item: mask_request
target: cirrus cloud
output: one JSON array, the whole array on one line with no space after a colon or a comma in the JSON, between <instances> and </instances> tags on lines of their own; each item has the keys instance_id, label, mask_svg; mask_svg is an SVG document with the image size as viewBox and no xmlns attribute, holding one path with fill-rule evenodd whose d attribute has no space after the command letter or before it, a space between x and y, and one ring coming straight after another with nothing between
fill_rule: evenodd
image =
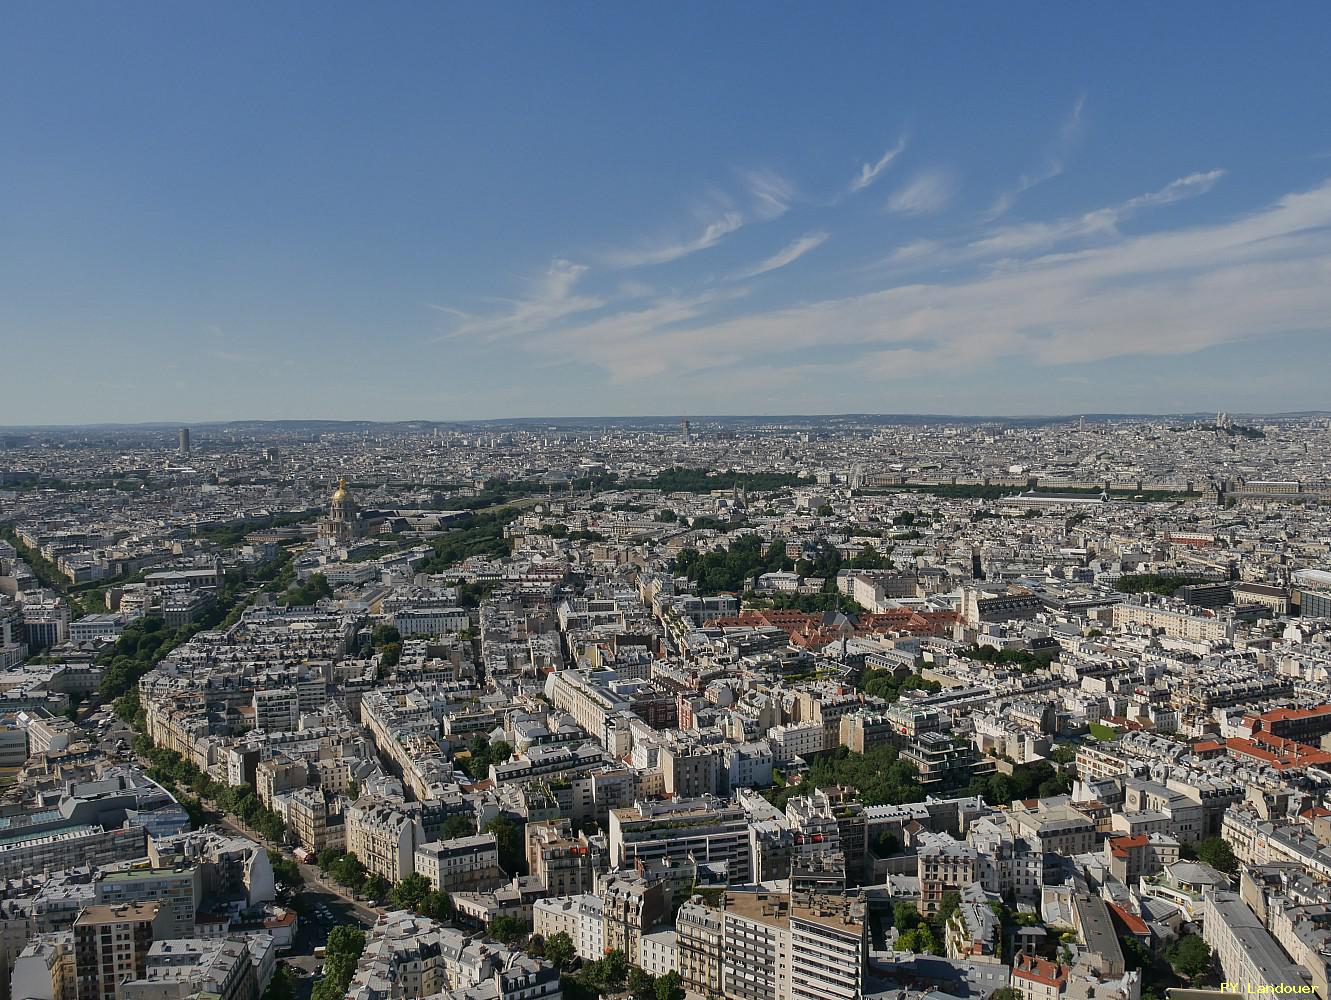
<instances>
[{"instance_id":1,"label":"cirrus cloud","mask_svg":"<svg viewBox=\"0 0 1331 1000\"><path fill-rule=\"evenodd\" d=\"M886 210L895 214L916 215L932 214L941 210L949 203L956 190L955 176L949 169L935 168L920 172L891 195L886 202Z\"/></svg>"}]
</instances>

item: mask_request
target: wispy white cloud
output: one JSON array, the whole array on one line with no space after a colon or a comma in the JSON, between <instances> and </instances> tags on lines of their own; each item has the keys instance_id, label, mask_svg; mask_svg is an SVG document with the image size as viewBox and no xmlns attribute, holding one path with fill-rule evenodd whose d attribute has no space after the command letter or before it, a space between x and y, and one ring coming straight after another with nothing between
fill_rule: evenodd
<instances>
[{"instance_id":1,"label":"wispy white cloud","mask_svg":"<svg viewBox=\"0 0 1331 1000\"><path fill-rule=\"evenodd\" d=\"M1114 235L1121 223L1143 208L1165 205L1209 192L1224 175L1224 171L1218 169L1194 174L1174 180L1161 189L1131 198L1118 204L1048 223L1029 223L1002 227L971 243L968 249L977 255L1000 254L1050 247L1073 240Z\"/></svg>"},{"instance_id":2,"label":"wispy white cloud","mask_svg":"<svg viewBox=\"0 0 1331 1000\"><path fill-rule=\"evenodd\" d=\"M1123 205L1121 210L1124 215L1139 208L1143 207L1168 204L1209 192L1225 175L1225 171L1220 168L1203 172L1196 172L1173 181L1160 190L1144 194L1128 200Z\"/></svg>"},{"instance_id":3,"label":"wispy white cloud","mask_svg":"<svg viewBox=\"0 0 1331 1000\"><path fill-rule=\"evenodd\" d=\"M866 163L862 165L860 174L851 181L849 188L850 193L861 191L871 185L891 164L905 150L907 142L906 137L902 136L898 141L896 145L887 149L881 157L873 163Z\"/></svg>"},{"instance_id":4,"label":"wispy white cloud","mask_svg":"<svg viewBox=\"0 0 1331 1000\"><path fill-rule=\"evenodd\" d=\"M701 319L715 306L742 298L748 293L742 288L711 291L690 296L668 296L582 324L553 328L532 338L528 343L532 348L548 355L601 365L608 368L614 382L624 382L661 375L671 370L673 363L669 353L652 346L652 342L665 339L691 322ZM724 365L740 361L739 354L723 353L716 354L716 360ZM607 365L605 359L613 355L615 362Z\"/></svg>"},{"instance_id":5,"label":"wispy white cloud","mask_svg":"<svg viewBox=\"0 0 1331 1000\"><path fill-rule=\"evenodd\" d=\"M471 318L470 314L461 309L447 305L430 302L425 302L424 305L428 308L461 320L467 320Z\"/></svg>"},{"instance_id":6,"label":"wispy white cloud","mask_svg":"<svg viewBox=\"0 0 1331 1000\"><path fill-rule=\"evenodd\" d=\"M775 219L785 213L797 196L797 189L792 182L774 170L763 169L744 171L742 176L755 203L755 213L758 218L765 220Z\"/></svg>"},{"instance_id":7,"label":"wispy white cloud","mask_svg":"<svg viewBox=\"0 0 1331 1000\"><path fill-rule=\"evenodd\" d=\"M1175 180L1157 190L1133 197L1116 204L1046 222L1033 222L993 227L962 241L951 241L923 238L905 244L871 267L940 267L1047 250L1078 243L1102 242L1117 237L1120 224L1141 210L1164 205L1205 194L1224 176L1224 170L1216 170L1194 173Z\"/></svg>"},{"instance_id":8,"label":"wispy white cloud","mask_svg":"<svg viewBox=\"0 0 1331 1000\"><path fill-rule=\"evenodd\" d=\"M888 198L886 205L888 211L899 214L914 215L930 214L939 211L949 203L956 190L955 175L948 169L934 168L920 172Z\"/></svg>"},{"instance_id":9,"label":"wispy white cloud","mask_svg":"<svg viewBox=\"0 0 1331 1000\"><path fill-rule=\"evenodd\" d=\"M624 269L668 263L714 246L725 237L743 226L743 216L737 211L727 211L719 217L707 223L700 235L692 239L610 252L605 257L607 264L612 267Z\"/></svg>"},{"instance_id":10,"label":"wispy white cloud","mask_svg":"<svg viewBox=\"0 0 1331 1000\"><path fill-rule=\"evenodd\" d=\"M1057 135L1046 151L1043 162L1037 170L1021 176L1013 189L1000 194L985 218L990 221L1003 215L1010 209L1020 195L1031 188L1060 176L1065 170L1066 159L1080 140L1082 132L1082 114L1085 104L1086 97L1083 93L1078 98L1069 114L1062 123Z\"/></svg>"},{"instance_id":11,"label":"wispy white cloud","mask_svg":"<svg viewBox=\"0 0 1331 1000\"><path fill-rule=\"evenodd\" d=\"M1115 357L1184 354L1251 338L1325 328L1331 311L1331 184L1285 197L1263 210L1224 222L1127 237L1109 229L1103 243L1071 252L1050 252L1028 241L1019 242L1002 269L957 281L899 284L856 295L733 315L735 302L714 296L678 297L544 332L527 343L539 352L605 367L613 382L633 382L671 371L720 377L728 367L755 365L795 371L803 377L858 379L965 371L1009 357L1037 365L1088 364ZM1209 173L1194 175L1118 207L1159 204L1197 192L1216 180ZM816 376L798 359L804 357L815 348L820 359Z\"/></svg>"},{"instance_id":12,"label":"wispy white cloud","mask_svg":"<svg viewBox=\"0 0 1331 1000\"><path fill-rule=\"evenodd\" d=\"M458 318L460 323L447 334L447 338L474 337L493 339L530 334L567 318L601 308L608 303L602 296L577 294L575 288L588 271L588 266L557 257L546 270L534 281L526 297L509 301L503 310L489 315L475 315L452 307L429 304L432 308Z\"/></svg>"},{"instance_id":13,"label":"wispy white cloud","mask_svg":"<svg viewBox=\"0 0 1331 1000\"><path fill-rule=\"evenodd\" d=\"M738 279L748 279L787 266L824 243L831 235L826 232L811 232L797 239L773 255L750 268L737 273L734 277Z\"/></svg>"}]
</instances>

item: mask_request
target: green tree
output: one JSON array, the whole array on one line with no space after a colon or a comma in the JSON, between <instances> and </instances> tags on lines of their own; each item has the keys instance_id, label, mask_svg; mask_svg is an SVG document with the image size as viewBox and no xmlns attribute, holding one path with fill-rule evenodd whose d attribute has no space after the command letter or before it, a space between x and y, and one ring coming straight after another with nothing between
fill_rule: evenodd
<instances>
[{"instance_id":1,"label":"green tree","mask_svg":"<svg viewBox=\"0 0 1331 1000\"><path fill-rule=\"evenodd\" d=\"M289 967L285 964L280 964L262 996L262 1000L295 1000L295 981Z\"/></svg>"},{"instance_id":2,"label":"green tree","mask_svg":"<svg viewBox=\"0 0 1331 1000\"><path fill-rule=\"evenodd\" d=\"M337 1000L344 996L355 972L356 966L365 946L365 933L352 925L343 924L333 928L328 935L324 967L324 977L312 991L311 1000Z\"/></svg>"},{"instance_id":3,"label":"green tree","mask_svg":"<svg viewBox=\"0 0 1331 1000\"><path fill-rule=\"evenodd\" d=\"M471 836L476 833L476 824L470 815L457 814L448 817L441 826L440 838L445 840Z\"/></svg>"},{"instance_id":4,"label":"green tree","mask_svg":"<svg viewBox=\"0 0 1331 1000\"><path fill-rule=\"evenodd\" d=\"M887 831L877 837L872 848L874 854L880 858L888 857L897 853L901 850L901 844L899 836L895 832Z\"/></svg>"},{"instance_id":5,"label":"green tree","mask_svg":"<svg viewBox=\"0 0 1331 1000\"><path fill-rule=\"evenodd\" d=\"M382 875L375 873L366 880L363 890L366 896L378 903L383 903L388 897L393 887Z\"/></svg>"},{"instance_id":6,"label":"green tree","mask_svg":"<svg viewBox=\"0 0 1331 1000\"><path fill-rule=\"evenodd\" d=\"M432 890L432 884L423 874L414 873L392 887L389 896L390 903L396 909L406 909L418 911Z\"/></svg>"},{"instance_id":7,"label":"green tree","mask_svg":"<svg viewBox=\"0 0 1331 1000\"><path fill-rule=\"evenodd\" d=\"M655 988L656 1000L684 1000L685 992L680 975L677 971L671 970L656 979Z\"/></svg>"},{"instance_id":8,"label":"green tree","mask_svg":"<svg viewBox=\"0 0 1331 1000\"><path fill-rule=\"evenodd\" d=\"M656 979L652 975L635 966L629 969L626 980L626 990L637 1000L650 1000L655 994Z\"/></svg>"},{"instance_id":9,"label":"green tree","mask_svg":"<svg viewBox=\"0 0 1331 1000\"><path fill-rule=\"evenodd\" d=\"M317 854L316 864L323 873L328 874L336 862L342 858L344 853L334 848L326 848Z\"/></svg>"},{"instance_id":10,"label":"green tree","mask_svg":"<svg viewBox=\"0 0 1331 1000\"><path fill-rule=\"evenodd\" d=\"M922 923L912 929L904 932L898 937L897 946L899 950L912 952L918 954L939 954L938 945L931 926L926 923Z\"/></svg>"},{"instance_id":11,"label":"green tree","mask_svg":"<svg viewBox=\"0 0 1331 1000\"><path fill-rule=\"evenodd\" d=\"M275 881L286 886L293 891L299 889L304 881L299 866L295 862L276 851L269 850L268 854Z\"/></svg>"},{"instance_id":12,"label":"green tree","mask_svg":"<svg viewBox=\"0 0 1331 1000\"><path fill-rule=\"evenodd\" d=\"M519 941L529 933L529 928L525 921L515 916L500 915L494 918L488 925L487 930L490 936L503 943L511 945Z\"/></svg>"},{"instance_id":13,"label":"green tree","mask_svg":"<svg viewBox=\"0 0 1331 1000\"><path fill-rule=\"evenodd\" d=\"M576 955L576 950L571 938L566 932L561 931L556 933L546 940L544 947L545 958L553 964L557 969L562 970L570 966Z\"/></svg>"},{"instance_id":14,"label":"green tree","mask_svg":"<svg viewBox=\"0 0 1331 1000\"><path fill-rule=\"evenodd\" d=\"M1059 764L1071 764L1075 762L1077 750L1075 746L1068 744L1061 744L1054 747L1050 754L1050 759Z\"/></svg>"},{"instance_id":15,"label":"green tree","mask_svg":"<svg viewBox=\"0 0 1331 1000\"><path fill-rule=\"evenodd\" d=\"M304 583L293 586L278 598L279 604L295 607L311 606L323 599L330 598L334 592L323 573L312 573Z\"/></svg>"},{"instance_id":16,"label":"green tree","mask_svg":"<svg viewBox=\"0 0 1331 1000\"><path fill-rule=\"evenodd\" d=\"M1154 961L1154 956L1149 948L1134 936L1125 936L1120 939L1127 969L1149 969Z\"/></svg>"},{"instance_id":17,"label":"green tree","mask_svg":"<svg viewBox=\"0 0 1331 1000\"><path fill-rule=\"evenodd\" d=\"M882 569L886 563L884 557L874 545L866 543L861 550L850 562L850 567L858 569Z\"/></svg>"},{"instance_id":18,"label":"green tree","mask_svg":"<svg viewBox=\"0 0 1331 1000\"><path fill-rule=\"evenodd\" d=\"M1201 937L1194 934L1188 934L1180 937L1166 949L1165 957L1169 964L1180 976L1192 980L1208 971L1212 964L1211 950Z\"/></svg>"},{"instance_id":19,"label":"green tree","mask_svg":"<svg viewBox=\"0 0 1331 1000\"><path fill-rule=\"evenodd\" d=\"M945 925L952 915L956 913L960 905L960 894L954 890L946 890L940 898L939 907L934 921L940 926Z\"/></svg>"},{"instance_id":20,"label":"green tree","mask_svg":"<svg viewBox=\"0 0 1331 1000\"><path fill-rule=\"evenodd\" d=\"M917 927L922 923L923 919L914 903L903 901L895 904L893 908L893 926L903 932L911 930Z\"/></svg>"},{"instance_id":21,"label":"green tree","mask_svg":"<svg viewBox=\"0 0 1331 1000\"><path fill-rule=\"evenodd\" d=\"M364 865L355 854L349 853L342 856L332 867L330 874L334 881L350 889L354 892L359 892L365 884L367 879L367 871Z\"/></svg>"},{"instance_id":22,"label":"green tree","mask_svg":"<svg viewBox=\"0 0 1331 1000\"><path fill-rule=\"evenodd\" d=\"M624 983L627 975L628 967L627 959L624 953L616 948L606 953L601 961L603 977L603 981L609 986L616 986Z\"/></svg>"},{"instance_id":23,"label":"green tree","mask_svg":"<svg viewBox=\"0 0 1331 1000\"><path fill-rule=\"evenodd\" d=\"M418 909L421 914L441 922L450 920L454 915L454 907L451 897L448 893L432 889L425 897Z\"/></svg>"},{"instance_id":24,"label":"green tree","mask_svg":"<svg viewBox=\"0 0 1331 1000\"><path fill-rule=\"evenodd\" d=\"M501 815L487 823L483 832L490 833L496 837L496 844L501 868L510 875L525 874L526 866L523 828L507 817Z\"/></svg>"},{"instance_id":25,"label":"green tree","mask_svg":"<svg viewBox=\"0 0 1331 1000\"><path fill-rule=\"evenodd\" d=\"M1219 871L1231 875L1236 874L1238 869L1238 860L1231 847L1226 841L1219 837L1213 837L1198 842L1194 849L1198 859Z\"/></svg>"}]
</instances>

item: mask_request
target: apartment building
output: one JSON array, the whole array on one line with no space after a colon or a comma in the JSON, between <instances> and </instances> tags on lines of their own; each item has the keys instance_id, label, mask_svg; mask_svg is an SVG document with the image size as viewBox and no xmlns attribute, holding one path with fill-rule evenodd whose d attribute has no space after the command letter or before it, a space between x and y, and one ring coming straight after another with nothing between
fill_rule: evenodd
<instances>
[{"instance_id":1,"label":"apartment building","mask_svg":"<svg viewBox=\"0 0 1331 1000\"><path fill-rule=\"evenodd\" d=\"M1234 624L1232 619L1215 615L1202 615L1155 604L1144 604L1124 602L1114 605L1112 612L1112 625L1117 629L1136 627L1145 627L1174 638L1196 641L1219 642L1232 640L1234 635Z\"/></svg>"},{"instance_id":2,"label":"apartment building","mask_svg":"<svg viewBox=\"0 0 1331 1000\"><path fill-rule=\"evenodd\" d=\"M736 1000L765 1000L790 997L791 981L790 969L791 955L790 902L785 893L739 891L726 893L721 910L723 940L720 989L726 997Z\"/></svg>"},{"instance_id":3,"label":"apartment building","mask_svg":"<svg viewBox=\"0 0 1331 1000\"><path fill-rule=\"evenodd\" d=\"M808 723L792 723L771 727L766 734L771 748L773 762L778 766L783 765L796 758L804 758L823 749L824 735L821 723L812 722ZM851 715L841 720L843 730Z\"/></svg>"},{"instance_id":4,"label":"apartment building","mask_svg":"<svg viewBox=\"0 0 1331 1000\"><path fill-rule=\"evenodd\" d=\"M858 1000L862 996L868 949L864 903L857 897L808 891L776 892L761 888L727 891L714 909L695 897L681 907L676 924L675 949L681 978L690 992L747 1000Z\"/></svg>"},{"instance_id":5,"label":"apartment building","mask_svg":"<svg viewBox=\"0 0 1331 1000\"><path fill-rule=\"evenodd\" d=\"M1065 799L1056 798L1013 803L1008 819L1015 834L1025 838L1039 851L1072 856L1090 851L1094 848L1097 827L1086 815L1069 804Z\"/></svg>"},{"instance_id":6,"label":"apartment building","mask_svg":"<svg viewBox=\"0 0 1331 1000\"><path fill-rule=\"evenodd\" d=\"M567 934L574 943L577 956L587 961L595 961L604 957L606 946L605 924L601 897L591 893L583 893L568 896L548 897L536 900L532 906L533 932L547 940L554 934L562 932Z\"/></svg>"},{"instance_id":7,"label":"apartment building","mask_svg":"<svg viewBox=\"0 0 1331 1000\"><path fill-rule=\"evenodd\" d=\"M162 937L165 909L160 903L144 903L87 906L73 923L77 1000L123 1000L122 984L128 980L141 978L146 974L148 953L154 941Z\"/></svg>"},{"instance_id":8,"label":"apartment building","mask_svg":"<svg viewBox=\"0 0 1331 1000\"><path fill-rule=\"evenodd\" d=\"M149 949L144 973L141 977L124 982L120 988L125 1000L162 1000L182 996L190 996L212 1000L255 1000L270 977L276 962L271 959L265 963L259 948L252 949L244 938L195 938L155 940ZM265 969L262 981L258 969Z\"/></svg>"},{"instance_id":9,"label":"apartment building","mask_svg":"<svg viewBox=\"0 0 1331 1000\"><path fill-rule=\"evenodd\" d=\"M743 809L710 796L672 801L640 801L631 807L610 810L610 847L612 867L631 866L639 860L650 863L666 860L673 864L725 864L732 884L747 882L750 877L749 841L746 815Z\"/></svg>"},{"instance_id":10,"label":"apartment building","mask_svg":"<svg viewBox=\"0 0 1331 1000\"><path fill-rule=\"evenodd\" d=\"M1296 988L1309 985L1312 979L1307 971L1289 959L1254 912L1246 905L1237 893L1214 890L1206 894L1202 931L1204 940L1214 953L1227 981L1240 984L1283 985Z\"/></svg>"},{"instance_id":11,"label":"apartment building","mask_svg":"<svg viewBox=\"0 0 1331 1000\"><path fill-rule=\"evenodd\" d=\"M715 795L722 791L722 776L725 772L722 746L708 746L682 741L671 741L660 747L659 766L663 776L666 795L684 798L696 798L703 795Z\"/></svg>"},{"instance_id":12,"label":"apartment building","mask_svg":"<svg viewBox=\"0 0 1331 1000\"><path fill-rule=\"evenodd\" d=\"M107 906L155 902L161 904L162 910L158 923L163 936L175 938L194 937L196 912L202 897L202 875L197 865L183 865L171 868L155 868L145 860L121 869L112 868L101 870L94 879L95 900L97 904Z\"/></svg>"},{"instance_id":13,"label":"apartment building","mask_svg":"<svg viewBox=\"0 0 1331 1000\"><path fill-rule=\"evenodd\" d=\"M473 836L420 844L415 848L414 861L415 872L425 876L434 888L448 892L502 883L505 877L499 866L497 840L494 834L481 834Z\"/></svg>"},{"instance_id":14,"label":"apartment building","mask_svg":"<svg viewBox=\"0 0 1331 1000\"><path fill-rule=\"evenodd\" d=\"M859 1000L864 994L864 973L868 957L868 924L863 903L857 897L794 892L791 899L791 1000Z\"/></svg>"},{"instance_id":15,"label":"apartment building","mask_svg":"<svg viewBox=\"0 0 1331 1000\"><path fill-rule=\"evenodd\" d=\"M391 883L396 883L413 873L416 848L427 841L425 831L419 818L389 802L364 801L351 806L346 813L346 848L348 853L355 854L371 873L380 875Z\"/></svg>"},{"instance_id":16,"label":"apartment building","mask_svg":"<svg viewBox=\"0 0 1331 1000\"><path fill-rule=\"evenodd\" d=\"M288 827L299 845L316 854L328 848L345 849L346 839L346 826L340 814L330 816L327 798L322 788L303 787L293 791L287 799L286 816Z\"/></svg>"},{"instance_id":17,"label":"apartment building","mask_svg":"<svg viewBox=\"0 0 1331 1000\"><path fill-rule=\"evenodd\" d=\"M489 1000L559 1000L562 994L558 970L550 963L510 950L491 941L473 940L464 933L406 911L394 911L381 915L366 936L366 944L347 994L349 1000L383 1000L388 997L421 997L444 993L459 993Z\"/></svg>"},{"instance_id":18,"label":"apartment building","mask_svg":"<svg viewBox=\"0 0 1331 1000\"><path fill-rule=\"evenodd\" d=\"M676 917L676 927L679 971L683 985L689 992L705 996L715 995L722 990L722 965L725 943L722 911L706 906L699 895L681 905Z\"/></svg>"},{"instance_id":19,"label":"apartment building","mask_svg":"<svg viewBox=\"0 0 1331 1000\"><path fill-rule=\"evenodd\" d=\"M841 718L861 707L860 695L853 690L830 684L820 686L811 690L801 690L797 692L795 702L795 721L799 723L815 723L821 725L823 730L823 749L833 749L841 743Z\"/></svg>"},{"instance_id":20,"label":"apartment building","mask_svg":"<svg viewBox=\"0 0 1331 1000\"><path fill-rule=\"evenodd\" d=\"M566 821L528 822L525 831L526 855L530 873L544 884L548 893L553 896L570 896L589 891L593 886L597 860L585 836L573 837L571 824Z\"/></svg>"},{"instance_id":21,"label":"apartment building","mask_svg":"<svg viewBox=\"0 0 1331 1000\"><path fill-rule=\"evenodd\" d=\"M147 831L142 825L104 830L99 825L71 824L59 828L12 835L10 839L0 843L0 878L19 878L36 873L52 872L85 865L99 866L142 858L146 853Z\"/></svg>"},{"instance_id":22,"label":"apartment building","mask_svg":"<svg viewBox=\"0 0 1331 1000\"><path fill-rule=\"evenodd\" d=\"M920 888L920 912L927 916L937 912L945 892L958 890L979 880L980 872L979 854L971 845L954 839L946 833L924 832L917 845L917 876Z\"/></svg>"},{"instance_id":23,"label":"apartment building","mask_svg":"<svg viewBox=\"0 0 1331 1000\"><path fill-rule=\"evenodd\" d=\"M73 931L69 930L39 934L31 938L11 963L10 997L38 1000L78 1000Z\"/></svg>"}]
</instances>

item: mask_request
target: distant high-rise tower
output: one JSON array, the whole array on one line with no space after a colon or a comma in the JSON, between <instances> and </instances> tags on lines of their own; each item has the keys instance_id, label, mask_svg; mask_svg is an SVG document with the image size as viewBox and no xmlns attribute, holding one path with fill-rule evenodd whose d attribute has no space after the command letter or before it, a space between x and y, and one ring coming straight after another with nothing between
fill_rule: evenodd
<instances>
[{"instance_id":1,"label":"distant high-rise tower","mask_svg":"<svg viewBox=\"0 0 1331 1000\"><path fill-rule=\"evenodd\" d=\"M691 442L690 424L687 417L682 419L681 430L681 443L688 446Z\"/></svg>"},{"instance_id":2,"label":"distant high-rise tower","mask_svg":"<svg viewBox=\"0 0 1331 1000\"><path fill-rule=\"evenodd\" d=\"M189 454L191 449L190 442L190 432L189 428L182 428L179 430L178 443L178 449L181 454Z\"/></svg>"}]
</instances>

